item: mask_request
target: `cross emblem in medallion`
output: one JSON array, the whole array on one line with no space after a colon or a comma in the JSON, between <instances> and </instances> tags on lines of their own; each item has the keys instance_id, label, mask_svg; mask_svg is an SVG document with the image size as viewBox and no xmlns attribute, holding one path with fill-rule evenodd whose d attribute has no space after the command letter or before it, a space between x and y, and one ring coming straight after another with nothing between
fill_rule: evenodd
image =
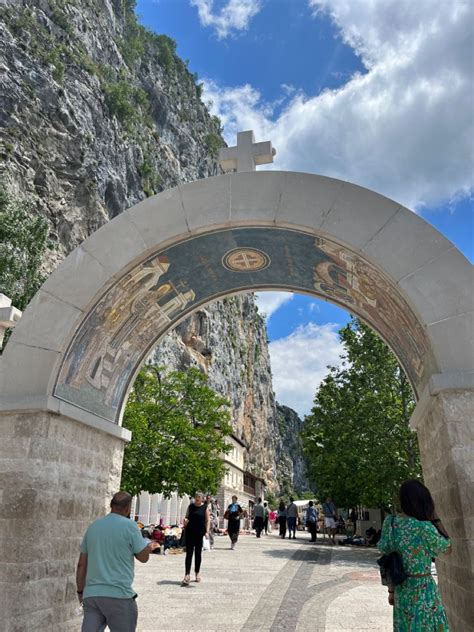
<instances>
[{"instance_id":1,"label":"cross emblem in medallion","mask_svg":"<svg viewBox=\"0 0 474 632\"><path fill-rule=\"evenodd\" d=\"M270 257L262 251L251 248L238 248L230 251L223 257L222 264L228 269L234 272L251 272L263 270L269 266L271 262Z\"/></svg>"}]
</instances>

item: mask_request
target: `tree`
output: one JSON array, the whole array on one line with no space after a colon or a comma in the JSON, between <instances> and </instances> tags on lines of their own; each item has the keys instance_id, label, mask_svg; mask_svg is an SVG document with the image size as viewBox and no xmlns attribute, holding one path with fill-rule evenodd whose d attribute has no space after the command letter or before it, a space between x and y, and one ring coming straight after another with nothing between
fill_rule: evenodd
<instances>
[{"instance_id":1,"label":"tree","mask_svg":"<svg viewBox=\"0 0 474 632\"><path fill-rule=\"evenodd\" d=\"M231 434L229 402L214 392L207 384L207 377L197 369L191 368L185 372L175 371L165 374L157 366L146 366L138 375L126 406L124 417L124 426L132 431L132 440L125 449L122 477L122 488L134 495L142 491L161 493L169 497L175 490L181 495L192 495L197 489L215 494L226 470L222 455L231 449L225 438Z\"/></svg>"},{"instance_id":2,"label":"tree","mask_svg":"<svg viewBox=\"0 0 474 632\"><path fill-rule=\"evenodd\" d=\"M14 200L4 189L0 187L0 292L12 299L12 304L20 310L24 309L42 284L46 277L41 271L44 255L48 246L48 238L49 228L47 220L43 217L33 215L26 205Z\"/></svg>"},{"instance_id":3,"label":"tree","mask_svg":"<svg viewBox=\"0 0 474 632\"><path fill-rule=\"evenodd\" d=\"M340 506L348 507L356 505L387 507L394 502L400 484L404 479L421 476L421 469L416 434L409 429L409 419L414 406L414 397L407 377L387 345L369 328L355 318L338 333L345 350L340 367L332 367L316 393L311 414L305 418L303 433L308 471L318 490L319 497L332 496Z\"/></svg>"}]
</instances>

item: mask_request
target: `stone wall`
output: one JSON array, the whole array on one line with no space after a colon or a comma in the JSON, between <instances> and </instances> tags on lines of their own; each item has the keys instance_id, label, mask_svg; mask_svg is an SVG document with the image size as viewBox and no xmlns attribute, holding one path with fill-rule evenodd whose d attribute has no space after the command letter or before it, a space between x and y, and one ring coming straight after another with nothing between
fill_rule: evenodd
<instances>
[{"instance_id":1,"label":"stone wall","mask_svg":"<svg viewBox=\"0 0 474 632\"><path fill-rule=\"evenodd\" d=\"M474 456L472 448L473 434L474 391L449 390L440 392L430 398L424 416L417 425L417 432L420 448L424 479L433 495L438 512L452 540L452 548L449 554L440 556L436 561L439 577L439 585L443 600L448 612L450 628L453 632L463 632L474 629L474 603L472 597L474 593Z\"/></svg>"},{"instance_id":2,"label":"stone wall","mask_svg":"<svg viewBox=\"0 0 474 632\"><path fill-rule=\"evenodd\" d=\"M124 444L121 439L56 414L27 412L14 414L0 413L0 459L2 466L0 477L0 499L2 509L0 519L0 595L1 629L5 632L78 629L80 620L73 614L78 605L75 580L75 570L78 558L80 541L89 523L106 512L107 502L119 486Z\"/></svg>"}]
</instances>

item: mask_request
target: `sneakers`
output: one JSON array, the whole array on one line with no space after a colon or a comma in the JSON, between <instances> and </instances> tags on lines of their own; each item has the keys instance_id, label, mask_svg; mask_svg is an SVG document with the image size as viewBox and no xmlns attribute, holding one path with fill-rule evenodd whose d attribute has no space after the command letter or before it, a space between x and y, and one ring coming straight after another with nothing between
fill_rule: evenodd
<instances>
[{"instance_id":1,"label":"sneakers","mask_svg":"<svg viewBox=\"0 0 474 632\"><path fill-rule=\"evenodd\" d=\"M236 544L232 543L230 549L233 550L235 549L235 545Z\"/></svg>"}]
</instances>

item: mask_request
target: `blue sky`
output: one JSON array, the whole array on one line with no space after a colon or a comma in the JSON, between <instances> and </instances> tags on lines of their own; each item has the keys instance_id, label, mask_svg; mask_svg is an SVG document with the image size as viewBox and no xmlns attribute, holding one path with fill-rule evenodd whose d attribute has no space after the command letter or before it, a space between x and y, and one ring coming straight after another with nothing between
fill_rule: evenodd
<instances>
[{"instance_id":1,"label":"blue sky","mask_svg":"<svg viewBox=\"0 0 474 632\"><path fill-rule=\"evenodd\" d=\"M348 180L393 198L421 215L449 238L470 260L474 260L474 227L472 193L473 153L473 6L470 0L436 3L431 0L386 0L378 3L356 0L139 0L136 7L142 23L159 33L165 33L176 40L178 52L205 83L204 99L212 103L211 111L221 117L227 142L234 145L237 130L253 129L257 140L271 140L278 151L273 168L312 172ZM324 375L326 365L336 363L340 350L336 331L350 317L335 306L304 296L266 294L258 299L267 316L275 391L279 400L302 413L308 412L315 387ZM293 379L284 376L294 363Z\"/></svg>"},{"instance_id":2,"label":"blue sky","mask_svg":"<svg viewBox=\"0 0 474 632\"><path fill-rule=\"evenodd\" d=\"M182 58L189 60L189 67L201 77L211 78L223 85L241 85L247 83L259 88L267 101L280 99L283 84L296 87L308 93L317 93L327 87L337 87L343 83L356 71L364 72L364 67L351 48L343 43L337 36L337 30L328 16L322 15L318 20L320 27L316 33L311 27L311 10L305 0L272 0L263 4L261 10L254 18L248 31L238 33L234 32L228 37L219 39L214 29L205 29L200 25L197 8L192 6L188 0L139 0L137 7L143 23L172 37L177 41L178 52ZM214 10L218 13L219 7L225 6L226 2L214 2ZM311 73L307 65L300 60L311 60Z\"/></svg>"}]
</instances>

